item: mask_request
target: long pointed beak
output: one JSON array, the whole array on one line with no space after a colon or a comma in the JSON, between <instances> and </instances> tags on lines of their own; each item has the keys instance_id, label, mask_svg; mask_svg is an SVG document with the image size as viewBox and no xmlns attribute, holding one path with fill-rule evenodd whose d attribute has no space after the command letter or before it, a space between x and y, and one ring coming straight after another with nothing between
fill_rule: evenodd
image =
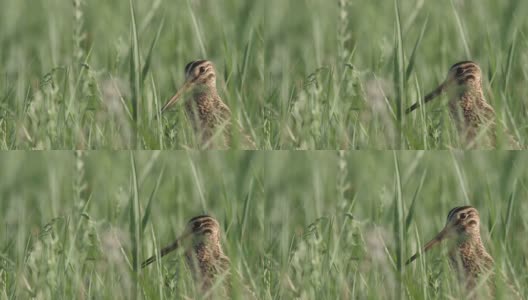
<instances>
[{"instance_id":1,"label":"long pointed beak","mask_svg":"<svg viewBox=\"0 0 528 300\"><path fill-rule=\"evenodd\" d=\"M423 247L422 253L424 253L428 251L436 245L442 242L446 237L449 231L450 228L451 227L447 226L440 232L430 241ZM419 257L420 253L418 252L406 261L406 265L410 264L414 260Z\"/></svg>"},{"instance_id":2,"label":"long pointed beak","mask_svg":"<svg viewBox=\"0 0 528 300\"><path fill-rule=\"evenodd\" d=\"M192 82L190 81L186 81L185 83L170 100L162 107L161 112L162 113L175 104L181 97L189 88L192 84Z\"/></svg>"},{"instance_id":3,"label":"long pointed beak","mask_svg":"<svg viewBox=\"0 0 528 300\"><path fill-rule=\"evenodd\" d=\"M159 258L161 258L171 252L181 247L182 241L192 233L187 231L186 231L178 238L171 244L165 247L160 251L159 255L154 255L143 262L141 266L143 268L154 262Z\"/></svg>"},{"instance_id":4,"label":"long pointed beak","mask_svg":"<svg viewBox=\"0 0 528 300\"><path fill-rule=\"evenodd\" d=\"M445 85L446 85L445 82L441 84L440 84L437 88L425 96L423 102L424 104L428 102L429 102L437 97L441 94L443 93ZM406 114L407 114L413 111L419 107L420 106L420 102L416 102L406 110Z\"/></svg>"}]
</instances>

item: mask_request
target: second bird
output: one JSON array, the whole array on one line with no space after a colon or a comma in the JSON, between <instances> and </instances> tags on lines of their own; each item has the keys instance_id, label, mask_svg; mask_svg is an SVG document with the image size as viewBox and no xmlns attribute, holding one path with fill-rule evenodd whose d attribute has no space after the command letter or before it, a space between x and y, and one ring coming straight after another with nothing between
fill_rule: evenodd
<instances>
[{"instance_id":1,"label":"second bird","mask_svg":"<svg viewBox=\"0 0 528 300\"><path fill-rule=\"evenodd\" d=\"M445 227L430 241L423 247L423 252L426 252L438 244L446 240L453 242L449 251L450 262L455 271L459 274L459 278L465 283L468 289L473 289L476 285L480 276L484 275L489 272L491 274L494 262L492 258L486 250L481 240L480 229L480 217L478 212L473 206L462 206L453 208L448 214ZM405 264L409 264L419 256L418 252L410 258Z\"/></svg>"},{"instance_id":2,"label":"second bird","mask_svg":"<svg viewBox=\"0 0 528 300\"><path fill-rule=\"evenodd\" d=\"M456 125L462 143L464 147L473 148L495 148L497 143L496 138L496 124L495 111L486 101L483 93L482 84L482 75L480 67L477 63L470 61L463 61L455 64L451 67L444 82L439 85L435 90L425 96L423 103L426 103L436 98L443 93L447 93L449 100L449 111L452 118ZM505 148L511 148L515 149L520 148L519 144L509 134L505 132ZM406 113L409 113L419 107L419 103L416 103L407 109Z\"/></svg>"},{"instance_id":3,"label":"second bird","mask_svg":"<svg viewBox=\"0 0 528 300\"><path fill-rule=\"evenodd\" d=\"M169 101L162 107L161 112L165 112L177 102L185 93L190 92L191 96L185 103L185 109L201 147L208 148L228 148L232 146L231 125L232 127L231 112L228 106L223 102L218 93L216 85L216 73L213 63L207 60L197 60L187 64L185 68L185 83ZM240 133L240 144L241 148L255 148L254 143L246 134Z\"/></svg>"}]
</instances>

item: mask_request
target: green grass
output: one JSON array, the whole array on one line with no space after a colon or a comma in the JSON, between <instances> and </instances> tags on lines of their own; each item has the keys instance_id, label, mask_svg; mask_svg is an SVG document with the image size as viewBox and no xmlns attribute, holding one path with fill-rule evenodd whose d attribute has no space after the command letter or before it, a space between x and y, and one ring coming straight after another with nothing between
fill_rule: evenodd
<instances>
[{"instance_id":1,"label":"green grass","mask_svg":"<svg viewBox=\"0 0 528 300\"><path fill-rule=\"evenodd\" d=\"M392 153L388 152L354 153L318 152L296 153L245 153L241 152L211 153L160 152L115 153L91 152L78 156L68 152L59 153L6 153L0 156L0 299L128 299L195 298L193 284L180 253L174 253L143 270L135 272L138 264L181 233L188 219L204 212L216 216L223 228L223 246L232 263L234 293L242 295L245 286L261 299L395 299L400 295L408 299L439 299L458 298L458 283L450 271L442 248L431 251L406 268L402 263L443 227L448 211L453 207L470 203L480 210L483 241L496 261L496 272L505 276L527 297L528 278L526 274L528 249L525 237L528 232L527 202L528 192L527 155L507 152L478 153L446 152ZM504 282L498 279L499 293L504 290Z\"/></svg>"},{"instance_id":2,"label":"green grass","mask_svg":"<svg viewBox=\"0 0 528 300\"><path fill-rule=\"evenodd\" d=\"M520 0L502 1L485 0L451 1L312 0L222 1L153 1L53 0L42 2L22 0L0 2L0 149L178 149L195 146L191 130L180 105L157 122L154 117L159 108L183 82L183 68L188 61L206 58L216 63L220 94L233 111L234 117L254 139L260 149L445 149L459 146L455 129L446 112L445 98L410 116L402 115L403 109L416 101L443 80L450 65L458 61L470 59L477 61L482 67L487 100L495 107L499 121L525 145L528 139L527 74L528 57L524 50L528 47L527 28L528 2Z\"/></svg>"}]
</instances>

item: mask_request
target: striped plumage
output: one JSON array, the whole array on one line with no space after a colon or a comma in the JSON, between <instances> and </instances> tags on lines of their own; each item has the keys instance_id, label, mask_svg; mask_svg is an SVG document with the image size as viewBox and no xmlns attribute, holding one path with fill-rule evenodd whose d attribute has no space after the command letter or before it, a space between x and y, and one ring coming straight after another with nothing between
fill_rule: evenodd
<instances>
[{"instance_id":1,"label":"striped plumage","mask_svg":"<svg viewBox=\"0 0 528 300\"><path fill-rule=\"evenodd\" d=\"M455 272L459 275L459 279L463 282L469 291L476 287L480 276L484 276L492 274L494 261L485 248L482 242L480 232L480 219L478 211L473 206L462 206L453 208L448 215L446 224L440 233L425 245L422 251L424 253L445 240L451 242L449 253L450 264ZM419 256L418 252L405 263L409 264ZM489 276L487 282L493 282Z\"/></svg>"},{"instance_id":2,"label":"striped plumage","mask_svg":"<svg viewBox=\"0 0 528 300\"><path fill-rule=\"evenodd\" d=\"M451 67L444 82L429 94L425 96L423 103L427 103L444 93L448 94L450 115L455 123L463 146L469 148L495 148L497 143L496 132L496 124L495 111L486 101L483 92L482 86L481 69L477 63L470 61L463 61L455 64ZM520 145L512 136L505 132L504 135L507 140L504 148L520 149ZM408 113L419 107L419 103L415 103L405 111Z\"/></svg>"},{"instance_id":3,"label":"striped plumage","mask_svg":"<svg viewBox=\"0 0 528 300\"><path fill-rule=\"evenodd\" d=\"M230 264L229 259L224 253L222 249L220 240L221 234L220 226L217 220L210 216L206 215L201 215L190 219L184 232L175 242L161 250L159 256L152 256L143 263L142 268L146 266L183 245L186 245L185 254L186 262L196 281L204 292L208 291L218 278L217 276L228 276ZM229 282L229 278L223 278L224 282Z\"/></svg>"},{"instance_id":4,"label":"striped plumage","mask_svg":"<svg viewBox=\"0 0 528 300\"><path fill-rule=\"evenodd\" d=\"M185 110L200 143L202 147L209 148L229 148L231 145L231 112L227 105L223 102L218 93L216 86L216 75L213 63L207 60L197 60L187 64L185 68L185 83L178 91L162 108L162 113L171 107L187 92L191 93L191 100L185 102ZM256 148L250 137L241 132L241 148Z\"/></svg>"}]
</instances>

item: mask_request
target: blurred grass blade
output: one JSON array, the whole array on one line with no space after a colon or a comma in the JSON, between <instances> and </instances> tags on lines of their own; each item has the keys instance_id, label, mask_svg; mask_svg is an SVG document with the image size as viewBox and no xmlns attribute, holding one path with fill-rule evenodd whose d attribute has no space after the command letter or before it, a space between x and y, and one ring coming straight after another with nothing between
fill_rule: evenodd
<instances>
[{"instance_id":1,"label":"blurred grass blade","mask_svg":"<svg viewBox=\"0 0 528 300\"><path fill-rule=\"evenodd\" d=\"M398 295L400 295L400 299L404 299L403 298L404 291L402 278L403 276L403 260L404 230L403 232L404 224L403 199L401 182L400 175L400 169L398 159L395 151L393 153L395 180L395 191L393 207L394 207L394 232L396 236L396 265L399 277Z\"/></svg>"},{"instance_id":2,"label":"blurred grass blade","mask_svg":"<svg viewBox=\"0 0 528 300\"><path fill-rule=\"evenodd\" d=\"M162 30L164 25L165 17L161 20L161 21L157 31L152 41L146 58L145 59L145 63L142 70L142 75L141 80L142 84L144 82L150 68L153 51L159 39Z\"/></svg>"},{"instance_id":3,"label":"blurred grass blade","mask_svg":"<svg viewBox=\"0 0 528 300\"><path fill-rule=\"evenodd\" d=\"M140 228L141 220L140 222L139 201L139 190L137 178L136 164L133 152L130 155L130 160L132 176L132 189L130 197L129 214L129 233L131 238L132 254L133 270L138 272L140 265L139 266L140 249L139 245L140 239Z\"/></svg>"},{"instance_id":4,"label":"blurred grass blade","mask_svg":"<svg viewBox=\"0 0 528 300\"><path fill-rule=\"evenodd\" d=\"M239 88L241 91L244 84L247 72L247 67L249 63L250 56L253 37L253 31L251 31L249 35L249 40L246 44L244 50L244 57L240 72L240 84Z\"/></svg>"},{"instance_id":5,"label":"blurred grass blade","mask_svg":"<svg viewBox=\"0 0 528 300\"><path fill-rule=\"evenodd\" d=\"M203 189L201 177L199 175L191 154L190 152L188 155L188 159L192 172L193 178L195 182L195 185L198 191L202 208L202 211L206 212L207 208L207 206Z\"/></svg>"},{"instance_id":6,"label":"blurred grass blade","mask_svg":"<svg viewBox=\"0 0 528 300\"><path fill-rule=\"evenodd\" d=\"M244 201L243 210L243 214L241 227L240 236L240 240L244 240L244 236L247 225L249 213L249 210L252 197L253 183L253 179L252 179L249 184L249 189Z\"/></svg>"},{"instance_id":7,"label":"blurred grass blade","mask_svg":"<svg viewBox=\"0 0 528 300\"><path fill-rule=\"evenodd\" d=\"M490 234L491 235L493 236L496 223L496 217L494 213L494 210L491 209L491 207L488 207L488 218L487 227ZM495 219L495 223L494 221Z\"/></svg>"},{"instance_id":8,"label":"blurred grass blade","mask_svg":"<svg viewBox=\"0 0 528 300\"><path fill-rule=\"evenodd\" d=\"M395 36L394 40L395 44L394 49L394 71L393 75L394 79L394 84L397 90L396 95L396 110L397 114L398 128L403 128L403 121L404 123L403 113L404 111L403 102L405 98L405 84L404 79L405 75L404 70L404 59L403 40L401 26L401 19L400 15L399 2L398 0L394 0L395 26ZM398 149L403 149L403 132L401 129L398 134L398 140L397 145Z\"/></svg>"},{"instance_id":9,"label":"blurred grass blade","mask_svg":"<svg viewBox=\"0 0 528 300\"><path fill-rule=\"evenodd\" d=\"M506 217L504 221L504 228L503 241L506 242L510 230L513 211L514 203L516 195L516 191L517 181L515 180L513 184L513 188L508 201L508 204Z\"/></svg>"},{"instance_id":10,"label":"blurred grass blade","mask_svg":"<svg viewBox=\"0 0 528 300\"><path fill-rule=\"evenodd\" d=\"M422 174L420 182L414 194L412 202L407 215L405 227L405 232L408 232L408 230L412 221L414 214L416 200L423 186L423 184L425 180L427 172L427 170L425 170Z\"/></svg>"},{"instance_id":11,"label":"blurred grass blade","mask_svg":"<svg viewBox=\"0 0 528 300\"><path fill-rule=\"evenodd\" d=\"M131 25L131 29L130 36L131 34L130 65L130 86L132 87L131 91L132 93L131 98L134 124L138 129L139 125L139 109L141 101L141 83L140 79L141 75L140 66L139 41L137 30L136 20L135 15L135 10L133 0L129 0L130 9ZM137 146L137 133L134 133L134 138L136 139L133 144L133 148Z\"/></svg>"},{"instance_id":12,"label":"blurred grass blade","mask_svg":"<svg viewBox=\"0 0 528 300\"><path fill-rule=\"evenodd\" d=\"M454 3L453 0L450 0L451 5L456 21L456 23L462 43L464 48L466 57L467 59L471 59L471 55L466 35L464 31L463 25Z\"/></svg>"},{"instance_id":13,"label":"blurred grass blade","mask_svg":"<svg viewBox=\"0 0 528 300\"><path fill-rule=\"evenodd\" d=\"M195 35L194 35L198 40L199 45L201 51L202 59L207 59L207 55L206 51L201 32L200 27L198 24L196 17L192 8L191 1L187 0L187 4L190 17L191 17L195 33Z\"/></svg>"},{"instance_id":14,"label":"blurred grass blade","mask_svg":"<svg viewBox=\"0 0 528 300\"><path fill-rule=\"evenodd\" d=\"M410 57L405 76L405 81L406 83L409 79L413 69L417 52L417 50L423 38L425 31L427 27L428 21L429 16L427 16L425 21L422 27L422 29L419 36L416 41Z\"/></svg>"},{"instance_id":15,"label":"blurred grass blade","mask_svg":"<svg viewBox=\"0 0 528 300\"><path fill-rule=\"evenodd\" d=\"M507 91L510 89L508 88L512 70L512 66L515 52L517 36L517 32L516 30L513 34L513 39L508 50L508 55L507 60L506 69L504 73L504 90Z\"/></svg>"},{"instance_id":16,"label":"blurred grass blade","mask_svg":"<svg viewBox=\"0 0 528 300\"><path fill-rule=\"evenodd\" d=\"M151 207L152 201L157 193L159 187L165 171L165 166L164 166L161 171L156 182L156 184L151 193L149 197L149 199L144 215L142 219L142 225L141 232L144 232L145 229L149 219L151 212Z\"/></svg>"},{"instance_id":17,"label":"blurred grass blade","mask_svg":"<svg viewBox=\"0 0 528 300\"><path fill-rule=\"evenodd\" d=\"M456 172L457 177L459 182L459 185L462 190L464 197L464 203L467 205L471 204L470 203L469 197L467 192L466 185L458 160L457 160L454 152L451 152L452 159Z\"/></svg>"}]
</instances>

